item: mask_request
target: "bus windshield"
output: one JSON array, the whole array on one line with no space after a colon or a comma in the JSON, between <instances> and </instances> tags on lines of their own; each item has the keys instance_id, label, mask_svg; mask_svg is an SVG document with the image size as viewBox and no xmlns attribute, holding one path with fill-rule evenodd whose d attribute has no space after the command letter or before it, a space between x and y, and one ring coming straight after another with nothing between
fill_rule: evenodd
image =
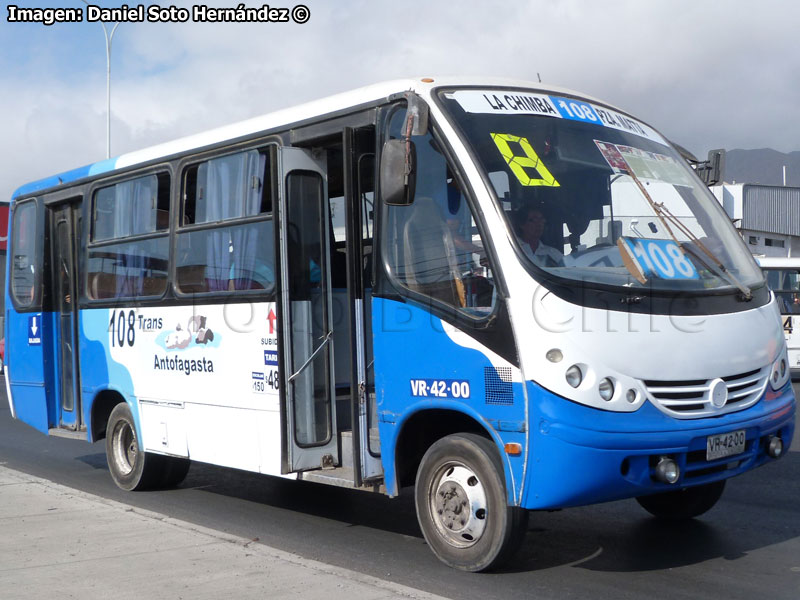
<instances>
[{"instance_id":1,"label":"bus windshield","mask_svg":"<svg viewBox=\"0 0 800 600\"><path fill-rule=\"evenodd\" d=\"M765 268L764 270L769 287L773 290L780 310L782 315L796 315L800 314L800 266L794 265L787 265L786 267L780 268Z\"/></svg>"},{"instance_id":2,"label":"bus windshield","mask_svg":"<svg viewBox=\"0 0 800 600\"><path fill-rule=\"evenodd\" d=\"M722 209L674 148L654 129L613 109L576 99L538 93L492 89L441 90L440 99L488 176L527 264L556 277L617 287L641 287L678 292L740 290L749 296L749 288L763 284L763 277Z\"/></svg>"}]
</instances>

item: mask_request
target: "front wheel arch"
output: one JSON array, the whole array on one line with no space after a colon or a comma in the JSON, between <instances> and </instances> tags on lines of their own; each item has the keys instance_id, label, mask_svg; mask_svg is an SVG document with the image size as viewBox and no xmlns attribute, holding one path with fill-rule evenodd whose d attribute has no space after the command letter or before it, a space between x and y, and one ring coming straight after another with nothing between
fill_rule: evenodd
<instances>
[{"instance_id":1,"label":"front wheel arch","mask_svg":"<svg viewBox=\"0 0 800 600\"><path fill-rule=\"evenodd\" d=\"M500 443L484 424L469 414L457 410L436 408L418 411L402 422L394 444L394 466L398 489L414 485L421 460L426 451L437 441L451 434L470 433L486 438L496 445ZM505 469L508 465L503 465L506 478L511 476Z\"/></svg>"}]
</instances>

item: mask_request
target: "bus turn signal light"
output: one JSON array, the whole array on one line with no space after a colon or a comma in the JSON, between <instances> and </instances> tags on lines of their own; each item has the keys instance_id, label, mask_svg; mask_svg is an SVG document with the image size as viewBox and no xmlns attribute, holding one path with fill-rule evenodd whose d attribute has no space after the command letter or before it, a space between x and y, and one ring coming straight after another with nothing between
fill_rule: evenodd
<instances>
[{"instance_id":1,"label":"bus turn signal light","mask_svg":"<svg viewBox=\"0 0 800 600\"><path fill-rule=\"evenodd\" d=\"M504 447L505 451L508 455L514 456L518 456L522 454L522 448L521 444L517 443L506 443Z\"/></svg>"}]
</instances>

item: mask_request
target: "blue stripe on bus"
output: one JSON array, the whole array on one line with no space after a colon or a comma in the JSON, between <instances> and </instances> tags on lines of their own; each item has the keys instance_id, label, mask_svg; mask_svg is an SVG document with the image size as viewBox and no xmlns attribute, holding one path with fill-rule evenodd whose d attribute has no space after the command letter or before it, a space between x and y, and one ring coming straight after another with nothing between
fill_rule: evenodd
<instances>
[{"instance_id":1,"label":"blue stripe on bus","mask_svg":"<svg viewBox=\"0 0 800 600\"><path fill-rule=\"evenodd\" d=\"M109 344L109 329L110 309L93 309L80 311L80 343L81 381L82 395L85 400L83 405L85 422L90 425L91 421L90 409L95 397L99 392L110 389L116 391L129 403L139 439L142 434L139 419L138 400L136 396L134 384L130 371L126 367L112 359Z\"/></svg>"},{"instance_id":2,"label":"blue stripe on bus","mask_svg":"<svg viewBox=\"0 0 800 600\"><path fill-rule=\"evenodd\" d=\"M6 322L7 346L14 349L10 358L12 363L6 375L10 380L15 411L18 419L44 433L51 428L60 426L61 382L55 373L62 373L61 358L58 341L60 317L56 312L32 313L40 316L40 344L29 344L30 313L19 314L9 306ZM82 312L79 320L80 332L79 352L81 368L82 421L87 424L91 440L91 409L95 398L100 391L114 389L130 404L138 435L141 435L137 402L133 380L127 367L112 360L108 343L109 309L95 309ZM55 363L44 360L44 356L50 356Z\"/></svg>"},{"instance_id":3,"label":"blue stripe on bus","mask_svg":"<svg viewBox=\"0 0 800 600\"><path fill-rule=\"evenodd\" d=\"M12 195L12 200L25 195L29 195L39 191L78 180L87 177L113 171L116 167L117 158L111 158L75 169L56 175L25 184L17 189Z\"/></svg>"}]
</instances>

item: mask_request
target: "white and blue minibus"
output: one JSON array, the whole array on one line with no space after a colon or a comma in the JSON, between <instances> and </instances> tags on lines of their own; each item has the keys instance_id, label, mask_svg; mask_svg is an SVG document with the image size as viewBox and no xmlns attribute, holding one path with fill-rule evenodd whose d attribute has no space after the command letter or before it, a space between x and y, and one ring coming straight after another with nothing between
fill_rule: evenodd
<instances>
[{"instance_id":1,"label":"white and blue minibus","mask_svg":"<svg viewBox=\"0 0 800 600\"><path fill-rule=\"evenodd\" d=\"M126 491L180 484L192 461L389 494L413 485L420 528L435 555L452 567L478 572L504 563L524 538L529 513L632 497L659 518L685 519L700 515L717 503L727 479L779 458L792 442L795 406L777 303L756 263L714 198L661 133L618 107L563 89L509 80L425 78L379 84L100 162L21 186L12 197L5 328L8 396L13 416L47 434L105 443L111 477Z\"/></svg>"}]
</instances>

